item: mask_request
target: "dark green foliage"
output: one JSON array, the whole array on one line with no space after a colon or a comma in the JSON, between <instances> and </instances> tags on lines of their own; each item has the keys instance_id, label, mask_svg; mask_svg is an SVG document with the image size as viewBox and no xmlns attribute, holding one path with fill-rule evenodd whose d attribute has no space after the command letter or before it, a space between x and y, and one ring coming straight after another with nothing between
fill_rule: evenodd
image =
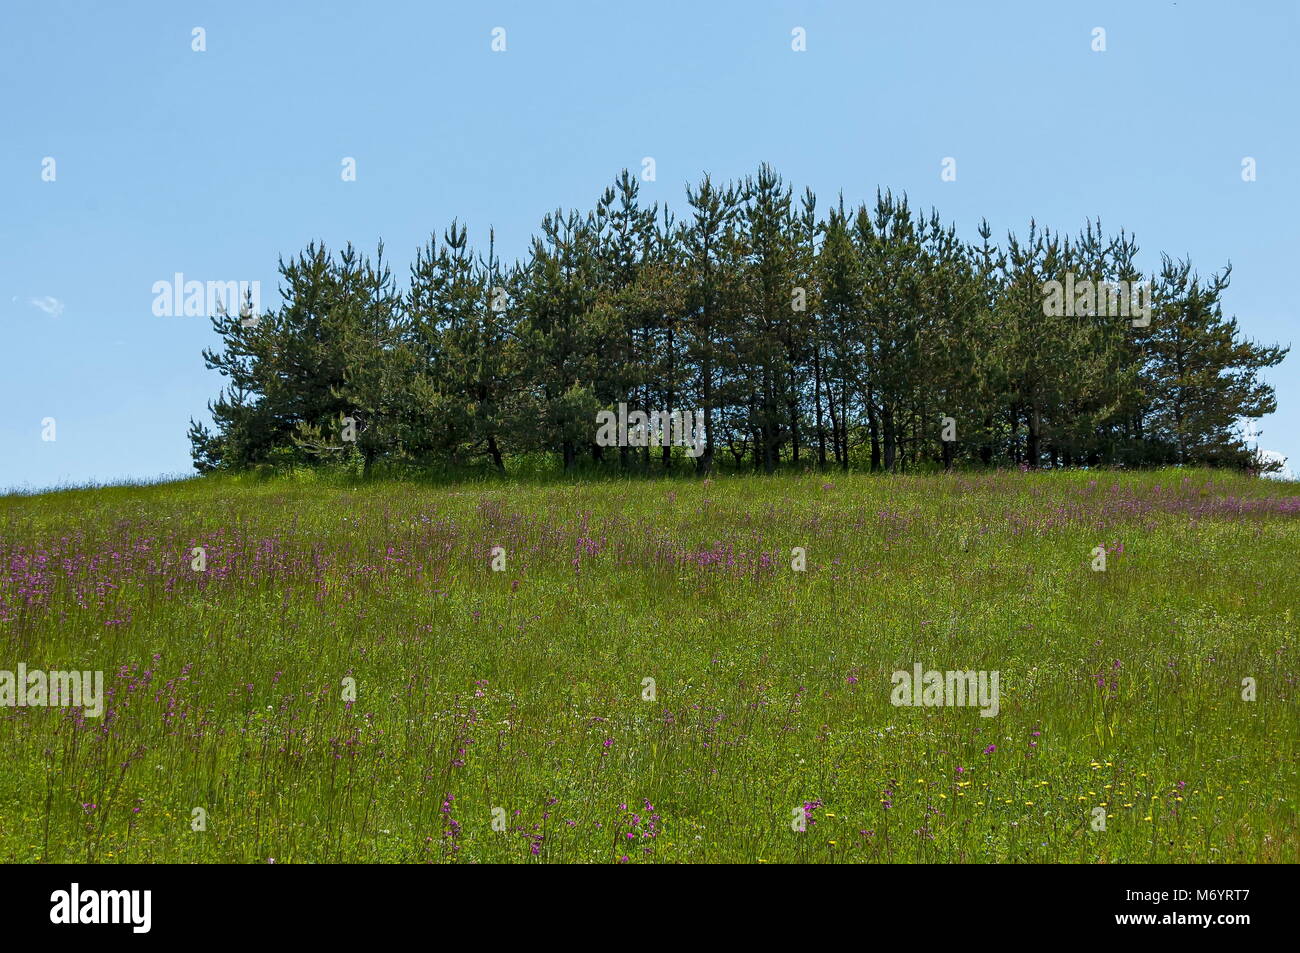
<instances>
[{"instance_id":1,"label":"dark green foliage","mask_svg":"<svg viewBox=\"0 0 1300 953\"><path fill-rule=\"evenodd\" d=\"M374 262L349 246L337 258L315 243L281 268L283 303L275 313L213 316L223 346L203 356L229 383L210 407L216 431L191 423L192 453L198 470L338 461L360 466L461 466L479 461L503 473L508 461L550 455L567 471L591 467L643 472L690 465L681 448L597 445L597 411L702 411L706 429L695 469L809 467L898 471L941 467L1199 464L1252 468L1258 464L1238 434L1238 422L1275 411L1274 393L1259 373L1281 362L1288 349L1245 342L1221 305L1230 270L1202 280L1187 263L1163 259L1160 273L1146 280L1135 264L1138 248L1130 234L1106 237L1097 221L1073 237L1031 224L998 248L984 223L977 243L966 243L933 211L922 215L889 191L855 210L839 203L822 215L810 190L799 196L767 165L740 183L719 188L707 176L687 193L687 218L641 203L637 179L625 170L587 214L559 210L545 217L524 261L503 267L490 236L487 258L477 256L459 222L418 250L405 291L398 291L379 251ZM1149 281L1150 321L1135 323L1103 289L1135 287ZM1045 304L1049 283L1095 290L1055 308Z\"/></svg>"}]
</instances>

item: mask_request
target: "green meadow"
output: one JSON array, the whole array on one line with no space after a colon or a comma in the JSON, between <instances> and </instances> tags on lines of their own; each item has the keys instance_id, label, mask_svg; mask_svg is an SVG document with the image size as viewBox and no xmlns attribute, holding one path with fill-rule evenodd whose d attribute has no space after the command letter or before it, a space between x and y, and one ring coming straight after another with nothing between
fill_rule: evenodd
<instances>
[{"instance_id":1,"label":"green meadow","mask_svg":"<svg viewBox=\"0 0 1300 953\"><path fill-rule=\"evenodd\" d=\"M1255 863L1300 861L1296 634L1300 591L1300 485L1203 470L966 473L905 476L818 474L669 479L366 481L316 475L220 478L0 497L0 671L102 671L103 710L7 703L0 712L0 860L9 863L593 862ZM998 673L999 701L991 718L974 705L895 706L893 674L923 670Z\"/></svg>"}]
</instances>

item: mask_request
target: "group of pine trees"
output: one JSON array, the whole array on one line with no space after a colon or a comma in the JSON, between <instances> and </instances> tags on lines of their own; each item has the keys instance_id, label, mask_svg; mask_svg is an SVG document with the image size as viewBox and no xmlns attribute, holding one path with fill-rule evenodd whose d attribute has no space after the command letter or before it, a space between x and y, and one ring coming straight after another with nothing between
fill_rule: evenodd
<instances>
[{"instance_id":1,"label":"group of pine trees","mask_svg":"<svg viewBox=\"0 0 1300 953\"><path fill-rule=\"evenodd\" d=\"M854 209L840 201L822 214L810 189L799 196L767 165L743 181L720 187L708 178L688 190L685 218L640 200L638 179L625 171L589 211L546 215L522 262L502 263L490 237L483 255L457 221L417 252L405 288L394 281L381 244L373 260L350 247L335 255L316 243L280 267L282 305L261 315L222 312L212 318L222 346L204 351L205 363L229 380L210 408L216 430L191 423L192 453L198 470L341 459L463 466L479 460L503 471L514 457L549 455L567 470L579 465L626 469L834 467L892 471L929 467L1199 464L1250 467L1256 462L1238 434L1237 422L1275 411L1274 393L1258 373L1282 361L1287 349L1246 342L1220 307L1230 269L1202 279L1187 262L1163 257L1158 275L1140 274L1132 235L1104 236L1097 222L1070 236L1031 224L1027 234L994 245L986 222L974 244L888 191ZM640 410L703 411L703 452L689 460L678 447L597 445L596 415L621 403ZM1139 323L1092 308L1044 308L1045 282L1150 282L1149 317Z\"/></svg>"}]
</instances>

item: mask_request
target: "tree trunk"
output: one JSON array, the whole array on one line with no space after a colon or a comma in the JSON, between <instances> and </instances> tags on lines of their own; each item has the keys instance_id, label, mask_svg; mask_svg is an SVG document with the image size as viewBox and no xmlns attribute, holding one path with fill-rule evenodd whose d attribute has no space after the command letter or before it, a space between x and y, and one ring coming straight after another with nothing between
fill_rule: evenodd
<instances>
[{"instance_id":1,"label":"tree trunk","mask_svg":"<svg viewBox=\"0 0 1300 953\"><path fill-rule=\"evenodd\" d=\"M882 420L884 451L884 469L889 472L894 472L896 461L896 440L894 414L894 408L887 403L882 410Z\"/></svg>"},{"instance_id":2,"label":"tree trunk","mask_svg":"<svg viewBox=\"0 0 1300 953\"><path fill-rule=\"evenodd\" d=\"M871 472L878 472L881 468L881 452L878 417L875 405L874 396L870 387L868 393L868 412L871 447L871 459L870 468Z\"/></svg>"},{"instance_id":3,"label":"tree trunk","mask_svg":"<svg viewBox=\"0 0 1300 953\"><path fill-rule=\"evenodd\" d=\"M1028 416L1028 441L1027 452L1029 469L1037 469L1039 464L1040 450L1040 416L1037 406L1033 405Z\"/></svg>"}]
</instances>

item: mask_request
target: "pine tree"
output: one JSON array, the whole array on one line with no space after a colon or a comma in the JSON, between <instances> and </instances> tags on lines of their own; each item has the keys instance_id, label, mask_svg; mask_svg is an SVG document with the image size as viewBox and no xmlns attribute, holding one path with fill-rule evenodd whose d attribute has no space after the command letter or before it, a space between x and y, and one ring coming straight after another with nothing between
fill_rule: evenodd
<instances>
[{"instance_id":1,"label":"pine tree","mask_svg":"<svg viewBox=\"0 0 1300 953\"><path fill-rule=\"evenodd\" d=\"M1251 458L1235 428L1240 418L1257 418L1276 410L1274 390L1257 376L1262 369L1278 365L1290 349L1264 346L1240 339L1236 319L1223 317L1220 298L1230 282L1231 266L1203 281L1186 261L1177 262L1165 256L1155 288L1155 303L1145 380L1151 399L1144 427L1147 437L1166 444L1174 463L1250 466Z\"/></svg>"},{"instance_id":2,"label":"pine tree","mask_svg":"<svg viewBox=\"0 0 1300 953\"><path fill-rule=\"evenodd\" d=\"M379 460L437 465L486 459L501 473L513 456L553 452L569 470L588 452L598 467L612 460L596 442L596 412L624 402L641 411L703 411L705 433L696 472L711 473L725 447L733 465L771 473L788 464L851 467L861 456L872 471L966 464L1048 466L1177 463L1254 467L1236 427L1275 410L1274 392L1261 378L1288 350L1247 342L1221 308L1230 270L1200 280L1188 263L1162 259L1149 322L1133 322L1131 290L1143 284L1132 235L1105 236L1098 221L1069 237L1037 225L998 248L982 221L977 244L964 244L938 214L914 215L905 197L878 191L874 205L847 210L842 199L822 217L810 189L795 203L792 188L767 164L741 182L720 187L707 177L686 192L690 215L679 222L667 208L641 205L637 179L625 169L588 212L548 214L521 265L502 266L490 231L486 258L475 254L459 221L417 251L407 287L399 294L380 249L373 260L348 246L335 257L317 242L280 267L282 304L263 314L213 315L221 346L204 350L204 362L226 379L210 407L213 429L190 421L191 452L198 470L356 458L366 474ZM652 469L652 440L641 430L618 453L619 466ZM664 471L673 467L674 451L665 445L657 456Z\"/></svg>"}]
</instances>

